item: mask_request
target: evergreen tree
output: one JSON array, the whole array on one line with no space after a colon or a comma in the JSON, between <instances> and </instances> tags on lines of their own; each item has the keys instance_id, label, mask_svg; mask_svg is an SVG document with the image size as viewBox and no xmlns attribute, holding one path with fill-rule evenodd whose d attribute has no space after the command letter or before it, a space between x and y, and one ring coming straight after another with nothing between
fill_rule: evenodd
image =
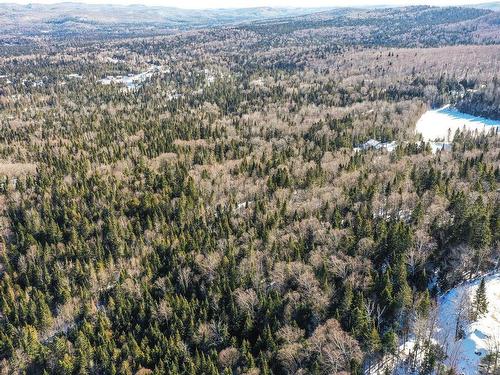
<instances>
[{"instance_id":1,"label":"evergreen tree","mask_svg":"<svg viewBox=\"0 0 500 375\"><path fill-rule=\"evenodd\" d=\"M426 289L419 303L418 307L418 311L421 316L426 317L428 316L430 310L431 304L430 294L428 289Z\"/></svg>"},{"instance_id":2,"label":"evergreen tree","mask_svg":"<svg viewBox=\"0 0 500 375\"><path fill-rule=\"evenodd\" d=\"M396 354L398 346L398 338L394 330L390 329L384 334L382 342L383 348L383 349L385 353Z\"/></svg>"},{"instance_id":3,"label":"evergreen tree","mask_svg":"<svg viewBox=\"0 0 500 375\"><path fill-rule=\"evenodd\" d=\"M369 353L376 353L380 351L382 347L382 342L378 331L374 325L373 324L369 334L367 342L367 349Z\"/></svg>"},{"instance_id":4,"label":"evergreen tree","mask_svg":"<svg viewBox=\"0 0 500 375\"><path fill-rule=\"evenodd\" d=\"M475 295L473 302L473 311L474 319L476 320L488 312L488 302L486 292L485 278L482 278L480 284L477 289Z\"/></svg>"}]
</instances>

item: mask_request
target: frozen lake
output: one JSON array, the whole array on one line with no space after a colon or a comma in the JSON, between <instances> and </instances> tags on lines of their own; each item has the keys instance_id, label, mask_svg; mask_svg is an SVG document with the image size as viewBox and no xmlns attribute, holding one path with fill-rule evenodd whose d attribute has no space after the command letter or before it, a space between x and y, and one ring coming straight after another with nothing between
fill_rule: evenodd
<instances>
[{"instance_id":1,"label":"frozen lake","mask_svg":"<svg viewBox=\"0 0 500 375\"><path fill-rule=\"evenodd\" d=\"M424 141L444 140L448 142L453 140L456 130L467 130L481 132L488 132L492 129L498 130L500 127L500 121L484 118L463 113L447 105L439 109L434 110L430 110L423 114L416 124L416 132L422 134Z\"/></svg>"}]
</instances>

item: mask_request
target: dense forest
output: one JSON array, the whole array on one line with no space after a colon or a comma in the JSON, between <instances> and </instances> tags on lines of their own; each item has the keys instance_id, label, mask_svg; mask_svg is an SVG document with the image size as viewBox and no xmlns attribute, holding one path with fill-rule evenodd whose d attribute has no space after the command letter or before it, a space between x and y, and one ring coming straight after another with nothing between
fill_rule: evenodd
<instances>
[{"instance_id":1,"label":"dense forest","mask_svg":"<svg viewBox=\"0 0 500 375\"><path fill-rule=\"evenodd\" d=\"M446 348L431 340L437 295L464 281L497 269L500 256L500 140L495 133L457 132L450 151L433 152L415 131L415 123L427 109L450 103L465 112L500 119L498 74L500 29L498 13L470 8L409 8L326 14L178 32L168 35L88 41L83 35L50 45L36 38L2 52L0 62L0 373L15 374L360 374L381 361L403 362L410 374L454 374L456 369L445 364ZM356 148L371 139L398 143L394 151ZM413 357L399 357L400 346L410 336L418 338ZM407 20L394 29L387 19Z\"/></svg>"},{"instance_id":2,"label":"dense forest","mask_svg":"<svg viewBox=\"0 0 500 375\"><path fill-rule=\"evenodd\" d=\"M487 118L490 118L500 120L500 84L496 75L490 83L486 84L477 89L470 90L461 98L457 104L457 108L464 112L469 113Z\"/></svg>"}]
</instances>

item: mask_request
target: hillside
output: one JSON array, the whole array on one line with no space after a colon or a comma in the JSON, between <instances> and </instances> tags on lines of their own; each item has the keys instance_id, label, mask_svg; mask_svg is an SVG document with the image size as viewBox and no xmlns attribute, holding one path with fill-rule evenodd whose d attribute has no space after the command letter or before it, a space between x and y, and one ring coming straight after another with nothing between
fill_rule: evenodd
<instances>
[{"instance_id":1,"label":"hillside","mask_svg":"<svg viewBox=\"0 0 500 375\"><path fill-rule=\"evenodd\" d=\"M151 7L139 5L122 6L116 5L87 5L79 3L60 3L51 5L35 4L24 5L8 4L0 4L0 30L6 41L9 36L16 36L18 42L27 37L86 38L118 38L123 37L157 35L183 30L245 23L243 28L270 36L304 33L316 39L324 38L324 32L328 29L330 35L336 35L336 43L346 43L345 37L354 38L351 42L367 45L392 45L407 46L454 44L486 43L499 42L498 27L499 13L487 9L465 8L413 7L405 8L376 8L372 9L356 8L317 9L313 8L258 8L193 10L163 7ZM354 27L362 33L352 33ZM14 43L10 37L9 42Z\"/></svg>"},{"instance_id":2,"label":"hillside","mask_svg":"<svg viewBox=\"0 0 500 375\"><path fill-rule=\"evenodd\" d=\"M466 281L439 296L436 308L429 316L427 321L415 323L410 339L401 346L397 360L385 366L397 374L413 373L433 357L441 357L448 368L452 368L457 374L469 375L484 374L495 374L498 370L498 351L500 347L500 276L497 272L486 276ZM486 311L475 317L475 306L479 285L484 278L485 290ZM434 353L424 349L428 340L432 341Z\"/></svg>"},{"instance_id":3,"label":"hillside","mask_svg":"<svg viewBox=\"0 0 500 375\"><path fill-rule=\"evenodd\" d=\"M500 11L500 2L499 2L491 1L493 2L481 3L470 5L470 7L478 8L483 9L489 9L495 11Z\"/></svg>"},{"instance_id":4,"label":"hillside","mask_svg":"<svg viewBox=\"0 0 500 375\"><path fill-rule=\"evenodd\" d=\"M437 337L447 345L448 364L455 366L458 372L467 375L473 375L478 373L480 364L488 369L488 354L495 355L496 351L500 344L500 274L485 277L487 305L487 312L476 319L466 315L471 315L474 303L473 302L479 286L481 279L477 279L453 289L443 296L439 303L439 330ZM457 319L462 319L463 338L455 340L455 331L457 324ZM465 308L470 310L464 312L464 299L466 303Z\"/></svg>"},{"instance_id":5,"label":"hillside","mask_svg":"<svg viewBox=\"0 0 500 375\"><path fill-rule=\"evenodd\" d=\"M30 4L26 5L14 4L0 4L0 26L3 31L17 32L21 35L27 33L35 34L46 33L68 33L71 29L75 32L86 29L95 30L112 26L119 28L130 27L142 27L150 32L155 32L147 27L154 26L160 30L171 29L183 29L199 27L206 27L273 18L294 16L317 12L322 9L308 8L274 8L268 7L237 9L185 9L170 7L135 5L124 6L120 5L88 4L67 2L54 4Z\"/></svg>"},{"instance_id":6,"label":"hillside","mask_svg":"<svg viewBox=\"0 0 500 375\"><path fill-rule=\"evenodd\" d=\"M466 8L444 8L420 6L413 7L370 9L339 9L286 19L257 22L243 28L265 35L272 35L276 44L276 34L287 40L286 36L293 35L304 39L341 44L357 44L365 46L398 46L403 47L436 46L454 44L499 43L500 39L498 28L500 13L484 9Z\"/></svg>"}]
</instances>

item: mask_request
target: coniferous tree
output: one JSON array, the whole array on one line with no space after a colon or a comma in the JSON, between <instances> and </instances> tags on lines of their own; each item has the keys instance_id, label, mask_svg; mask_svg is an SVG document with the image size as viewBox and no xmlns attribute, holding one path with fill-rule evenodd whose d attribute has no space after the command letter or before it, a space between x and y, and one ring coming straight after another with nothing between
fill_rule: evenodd
<instances>
[{"instance_id":1,"label":"coniferous tree","mask_svg":"<svg viewBox=\"0 0 500 375\"><path fill-rule=\"evenodd\" d=\"M488 303L486 291L485 279L483 277L476 291L475 296L473 302L473 311L474 319L476 320L488 312Z\"/></svg>"},{"instance_id":2,"label":"coniferous tree","mask_svg":"<svg viewBox=\"0 0 500 375\"><path fill-rule=\"evenodd\" d=\"M430 309L431 305L431 301L430 294L428 289L426 289L419 303L418 307L418 311L421 316L426 317L428 316Z\"/></svg>"},{"instance_id":3,"label":"coniferous tree","mask_svg":"<svg viewBox=\"0 0 500 375\"><path fill-rule=\"evenodd\" d=\"M382 342L378 331L375 326L376 325L372 325L367 341L367 349L369 353L377 353L381 350L382 346Z\"/></svg>"},{"instance_id":4,"label":"coniferous tree","mask_svg":"<svg viewBox=\"0 0 500 375\"><path fill-rule=\"evenodd\" d=\"M396 354L398 347L398 338L394 330L390 329L384 335L382 340L382 344L384 352L392 354Z\"/></svg>"}]
</instances>

